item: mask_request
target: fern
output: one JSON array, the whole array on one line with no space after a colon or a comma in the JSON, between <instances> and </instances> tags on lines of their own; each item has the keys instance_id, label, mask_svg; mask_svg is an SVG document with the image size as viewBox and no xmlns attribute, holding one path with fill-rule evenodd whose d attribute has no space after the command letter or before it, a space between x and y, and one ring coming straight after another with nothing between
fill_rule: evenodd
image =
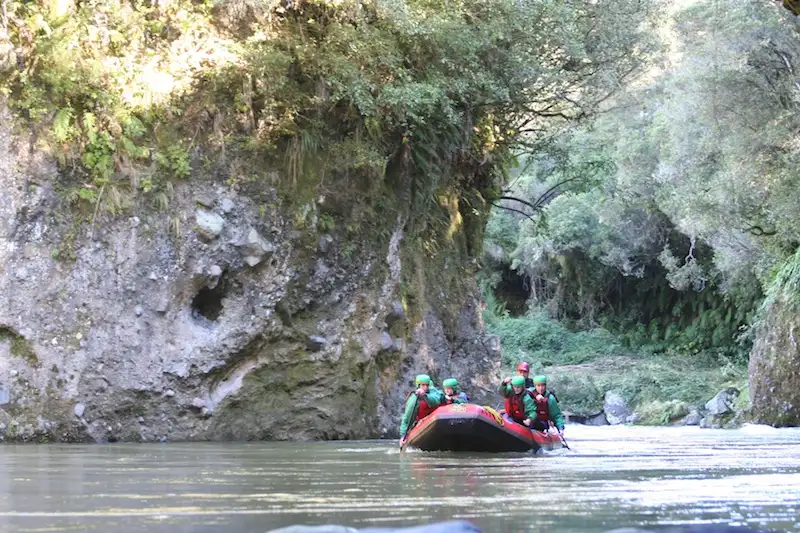
<instances>
[{"instance_id":1,"label":"fern","mask_svg":"<svg viewBox=\"0 0 800 533\"><path fill-rule=\"evenodd\" d=\"M71 108L63 108L58 110L54 119L52 128L54 140L59 143L63 143L69 141L75 133L72 123L75 114Z\"/></svg>"},{"instance_id":2,"label":"fern","mask_svg":"<svg viewBox=\"0 0 800 533\"><path fill-rule=\"evenodd\" d=\"M96 143L98 130L96 117L93 113L89 112L85 112L83 115L83 128L86 135L90 143Z\"/></svg>"}]
</instances>

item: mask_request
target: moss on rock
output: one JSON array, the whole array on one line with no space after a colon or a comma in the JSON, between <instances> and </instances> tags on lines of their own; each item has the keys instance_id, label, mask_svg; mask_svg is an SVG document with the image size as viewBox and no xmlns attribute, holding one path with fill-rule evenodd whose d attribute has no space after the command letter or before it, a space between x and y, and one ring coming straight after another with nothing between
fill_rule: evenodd
<instances>
[{"instance_id":1,"label":"moss on rock","mask_svg":"<svg viewBox=\"0 0 800 533\"><path fill-rule=\"evenodd\" d=\"M10 328L6 327L0 327L0 341L5 340L10 343L10 353L14 356L25 360L31 367L39 367L39 360L35 352L30 344L22 335Z\"/></svg>"}]
</instances>

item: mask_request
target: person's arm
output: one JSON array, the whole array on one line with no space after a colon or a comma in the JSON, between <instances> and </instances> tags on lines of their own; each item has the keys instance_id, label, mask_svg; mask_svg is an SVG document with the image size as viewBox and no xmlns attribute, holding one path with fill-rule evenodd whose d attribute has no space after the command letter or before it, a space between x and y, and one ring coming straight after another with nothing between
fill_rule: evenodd
<instances>
[{"instance_id":1,"label":"person's arm","mask_svg":"<svg viewBox=\"0 0 800 533\"><path fill-rule=\"evenodd\" d=\"M408 397L405 406L404 413L401 420L400 435L401 440L404 439L417 409L418 398L415 393Z\"/></svg>"},{"instance_id":2,"label":"person's arm","mask_svg":"<svg viewBox=\"0 0 800 533\"><path fill-rule=\"evenodd\" d=\"M526 419L534 420L537 416L536 404L533 398L528 393L524 393L522 398L524 411Z\"/></svg>"},{"instance_id":3,"label":"person's arm","mask_svg":"<svg viewBox=\"0 0 800 533\"><path fill-rule=\"evenodd\" d=\"M549 415L551 420L555 423L556 427L559 431L563 431L565 427L565 420L564 416L556 399L554 395L549 394L548 407Z\"/></svg>"},{"instance_id":4,"label":"person's arm","mask_svg":"<svg viewBox=\"0 0 800 533\"><path fill-rule=\"evenodd\" d=\"M430 407L436 407L444 403L445 396L443 392L436 388L430 385L428 393L426 396L426 401Z\"/></svg>"},{"instance_id":5,"label":"person's arm","mask_svg":"<svg viewBox=\"0 0 800 533\"><path fill-rule=\"evenodd\" d=\"M511 394L512 390L512 388L510 384L502 381L499 387L499 391L502 396L502 397L506 398Z\"/></svg>"}]
</instances>

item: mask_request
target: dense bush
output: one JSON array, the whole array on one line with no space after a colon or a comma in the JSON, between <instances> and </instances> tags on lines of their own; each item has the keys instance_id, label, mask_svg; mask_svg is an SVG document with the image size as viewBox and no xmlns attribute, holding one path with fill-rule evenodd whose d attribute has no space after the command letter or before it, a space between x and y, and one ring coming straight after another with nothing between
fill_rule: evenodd
<instances>
[{"instance_id":1,"label":"dense bush","mask_svg":"<svg viewBox=\"0 0 800 533\"><path fill-rule=\"evenodd\" d=\"M189 176L193 165L230 160L230 183L276 182L288 185L289 199L301 201L323 197L353 202L353 194L372 205L389 190L416 213L424 214L442 194L455 194L461 218L482 217L512 161L513 147L533 143L553 124L584 113L638 69L649 52L646 23L655 8L630 0L592 4L574 1L428 0L361 1L353 0L249 0L146 2L140 1L62 0L49 3L10 1L3 5L8 31L1 48L7 52L1 85L17 115L31 120L73 179L75 198L98 204L105 198L131 198L135 193L160 194L160 205L170 193L169 180ZM127 207L119 202L102 202L113 210ZM410 223L425 226L427 218L413 216Z\"/></svg>"},{"instance_id":2,"label":"dense bush","mask_svg":"<svg viewBox=\"0 0 800 533\"><path fill-rule=\"evenodd\" d=\"M797 225L800 193L795 175L800 146L797 142L800 90L795 74L800 50L800 36L794 15L774 4L747 3L720 10L713 2L697 2L661 20L664 34L671 36L670 50L661 58L665 67L616 96L608 112L582 127L573 128L552 139L508 192L538 208L527 217L507 210L495 210L490 221L492 243L500 245L511 260L500 267L516 269L531 285L531 306L546 309L550 316L590 330L599 326L620 334L625 347L659 353L697 354L708 351L741 365L747 361L755 312L766 293L774 292L775 273L797 249L800 238Z\"/></svg>"}]
</instances>

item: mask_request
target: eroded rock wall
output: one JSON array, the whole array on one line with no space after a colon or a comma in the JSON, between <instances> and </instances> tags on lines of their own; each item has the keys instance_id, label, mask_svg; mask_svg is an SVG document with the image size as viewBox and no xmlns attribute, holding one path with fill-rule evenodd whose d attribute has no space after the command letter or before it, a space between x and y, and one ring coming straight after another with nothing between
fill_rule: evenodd
<instances>
[{"instance_id":1,"label":"eroded rock wall","mask_svg":"<svg viewBox=\"0 0 800 533\"><path fill-rule=\"evenodd\" d=\"M757 334L750 358L749 369L749 387L751 403L751 418L756 422L779 426L800 426L800 315L797 311L797 306L780 297L768 307Z\"/></svg>"},{"instance_id":2,"label":"eroded rock wall","mask_svg":"<svg viewBox=\"0 0 800 533\"><path fill-rule=\"evenodd\" d=\"M198 176L177 185L168 210L158 211L145 206L118 217L73 212L60 194L57 167L24 136L11 137L11 118L5 110L0 118L0 388L0 435L6 440L51 440L62 441L370 438L396 435L401 403L416 372L429 372L440 380L455 375L478 402L493 388L500 355L485 338L474 283L465 278L457 300L447 302L456 320L446 326L423 294L413 310L402 299L404 272L414 268L424 278L424 257L409 265L400 260L406 241L402 216L393 222L390 239L380 247L335 229L322 234L299 227L296 213L286 212L275 190L266 187L255 196L238 192L223 179ZM447 287L429 286L425 290L447 300ZM314 204L305 215L314 218Z\"/></svg>"}]
</instances>

